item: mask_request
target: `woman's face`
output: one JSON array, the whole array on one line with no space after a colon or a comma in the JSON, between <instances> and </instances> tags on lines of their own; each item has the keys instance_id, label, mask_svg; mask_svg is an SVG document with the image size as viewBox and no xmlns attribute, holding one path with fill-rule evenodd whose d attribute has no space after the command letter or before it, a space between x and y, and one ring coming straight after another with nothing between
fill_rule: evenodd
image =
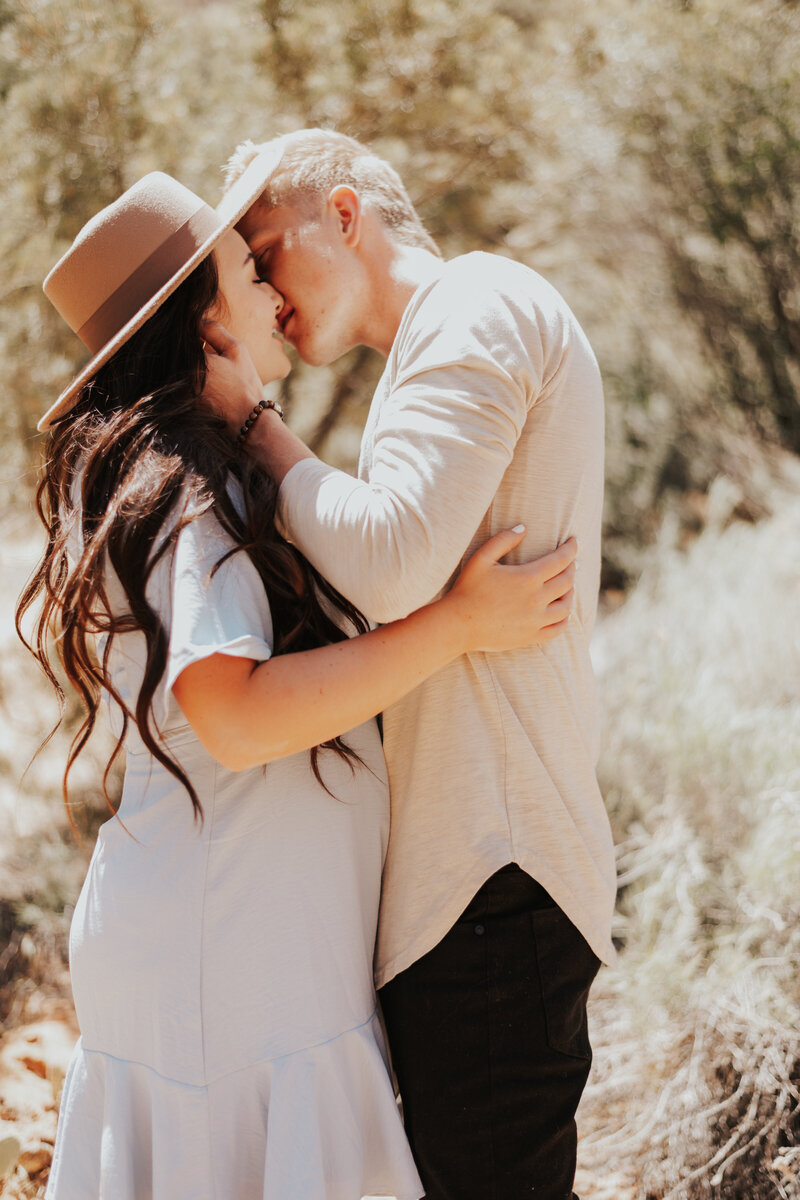
<instances>
[{"instance_id":1,"label":"woman's face","mask_svg":"<svg viewBox=\"0 0 800 1200\"><path fill-rule=\"evenodd\" d=\"M220 297L208 315L222 324L230 334L245 345L249 351L262 383L266 383L286 376L291 368L277 324L277 315L283 305L283 298L270 284L259 279L247 244L238 232L232 229L225 234L214 250L218 270Z\"/></svg>"}]
</instances>

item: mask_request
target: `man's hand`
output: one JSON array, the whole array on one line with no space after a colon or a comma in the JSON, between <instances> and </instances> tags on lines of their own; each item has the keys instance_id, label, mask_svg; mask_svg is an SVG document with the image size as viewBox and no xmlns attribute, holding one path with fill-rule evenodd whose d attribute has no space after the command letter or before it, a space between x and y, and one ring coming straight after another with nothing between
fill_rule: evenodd
<instances>
[{"instance_id":1,"label":"man's hand","mask_svg":"<svg viewBox=\"0 0 800 1200\"><path fill-rule=\"evenodd\" d=\"M237 435L249 414L263 397L263 388L247 347L231 335L218 321L204 321L200 329L206 345L207 377L202 399L216 414L224 419L231 433Z\"/></svg>"}]
</instances>

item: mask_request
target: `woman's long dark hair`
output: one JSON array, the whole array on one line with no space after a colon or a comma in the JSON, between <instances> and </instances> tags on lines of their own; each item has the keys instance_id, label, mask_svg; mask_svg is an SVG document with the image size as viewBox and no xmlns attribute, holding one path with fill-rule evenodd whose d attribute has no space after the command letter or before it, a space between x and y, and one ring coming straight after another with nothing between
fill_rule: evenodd
<instances>
[{"instance_id":1,"label":"woman's long dark hair","mask_svg":"<svg viewBox=\"0 0 800 1200\"><path fill-rule=\"evenodd\" d=\"M94 730L103 690L116 701L122 714L122 729L104 772L103 789L108 803L107 781L132 718L149 753L185 786L197 817L202 818L202 804L185 772L169 753L155 724L151 704L167 664L168 632L146 597L147 581L160 558L171 549L183 526L210 510L236 544L231 553L247 553L264 584L273 623L275 653L306 650L345 639L345 634L330 614L332 606L361 633L369 627L363 617L275 529L277 489L270 475L238 451L223 422L198 402L207 375L199 322L220 294L214 255L209 255L145 324L82 389L75 407L51 429L35 505L47 531L47 546L37 570L18 601L16 628L55 689L64 712L64 694L50 655L54 643L65 674L83 701L84 717L70 747L62 785L67 802L69 772ZM147 664L138 698L131 712L114 686L108 668L112 637L133 630L144 634ZM337 737L311 750L311 766L320 784L319 751L328 747L352 764L361 760ZM116 574L127 599L128 613L113 613L106 588L108 567ZM24 616L33 605L40 605L30 643L20 630ZM230 480L237 479L243 499L243 512L231 501ZM77 562L69 539L76 520L79 534ZM96 653L97 635L107 635L101 659Z\"/></svg>"}]
</instances>

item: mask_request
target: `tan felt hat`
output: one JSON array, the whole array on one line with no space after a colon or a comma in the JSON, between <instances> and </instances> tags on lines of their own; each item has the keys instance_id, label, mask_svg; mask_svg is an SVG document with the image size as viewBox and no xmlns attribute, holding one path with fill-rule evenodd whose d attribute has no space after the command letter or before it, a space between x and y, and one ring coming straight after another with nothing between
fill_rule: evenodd
<instances>
[{"instance_id":1,"label":"tan felt hat","mask_svg":"<svg viewBox=\"0 0 800 1200\"><path fill-rule=\"evenodd\" d=\"M113 203L96 214L82 229L71 246L49 273L43 284L45 294L93 356L37 424L41 432L74 406L81 388L154 313L256 201L283 154L281 144L269 147L256 157L222 199L216 211L172 177L158 171L144 176Z\"/></svg>"}]
</instances>

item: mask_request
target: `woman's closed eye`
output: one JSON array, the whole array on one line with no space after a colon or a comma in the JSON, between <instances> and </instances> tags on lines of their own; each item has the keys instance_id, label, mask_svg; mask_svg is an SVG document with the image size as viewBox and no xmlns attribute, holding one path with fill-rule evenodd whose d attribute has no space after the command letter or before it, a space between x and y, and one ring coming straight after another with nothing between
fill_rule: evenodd
<instances>
[{"instance_id":1,"label":"woman's closed eye","mask_svg":"<svg viewBox=\"0 0 800 1200\"><path fill-rule=\"evenodd\" d=\"M265 250L257 256L253 256L254 264L257 276L261 282L269 282L268 271L268 266L269 250Z\"/></svg>"}]
</instances>

